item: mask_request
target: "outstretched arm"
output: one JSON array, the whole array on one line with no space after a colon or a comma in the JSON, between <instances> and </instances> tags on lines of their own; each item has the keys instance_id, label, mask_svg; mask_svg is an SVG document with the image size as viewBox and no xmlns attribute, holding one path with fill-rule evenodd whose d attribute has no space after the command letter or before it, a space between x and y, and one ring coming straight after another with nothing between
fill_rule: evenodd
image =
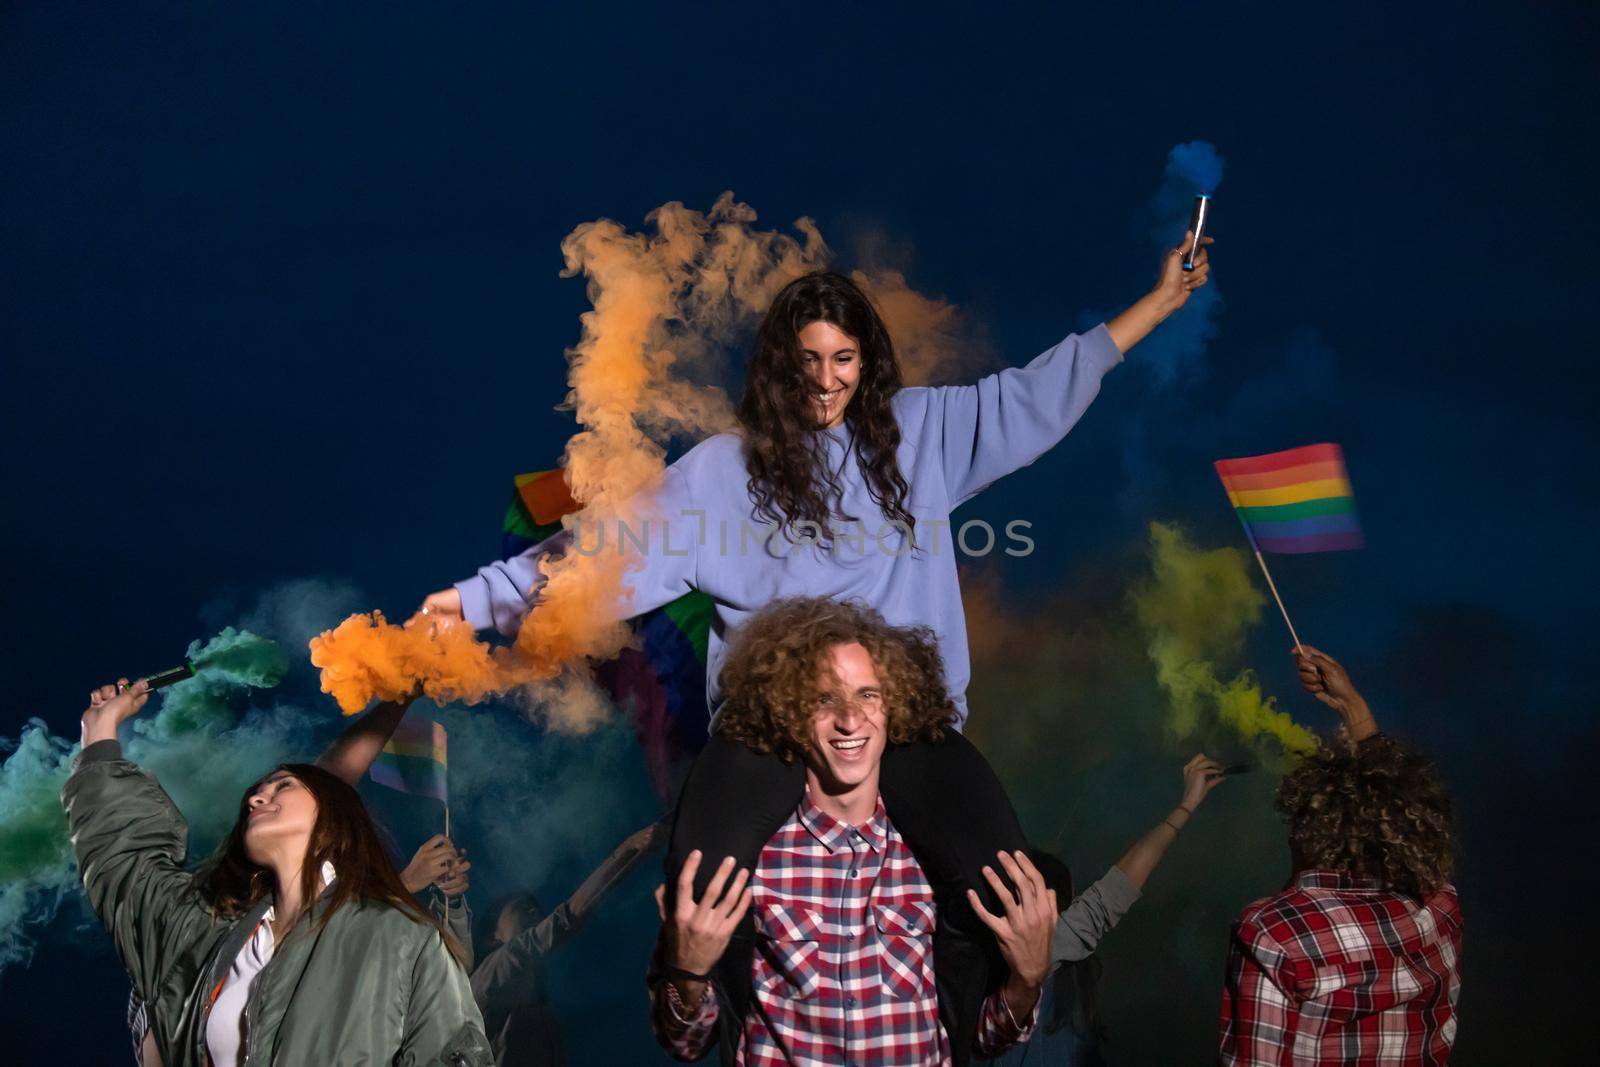
<instances>
[{"instance_id":1,"label":"outstretched arm","mask_svg":"<svg viewBox=\"0 0 1600 1067\"><path fill-rule=\"evenodd\" d=\"M317 757L316 764L352 786L358 783L387 744L412 702L412 697L401 701L382 703L354 721Z\"/></svg>"},{"instance_id":2,"label":"outstretched arm","mask_svg":"<svg viewBox=\"0 0 1600 1067\"><path fill-rule=\"evenodd\" d=\"M1202 753L1194 757L1184 768L1184 793L1179 805L1130 847L1120 860L1102 878L1072 901L1062 912L1052 939L1052 961L1059 963L1085 959L1094 952L1104 934L1114 927L1137 900L1144 885L1170 845L1213 787L1222 781L1221 767Z\"/></svg>"},{"instance_id":3,"label":"outstretched arm","mask_svg":"<svg viewBox=\"0 0 1600 1067\"><path fill-rule=\"evenodd\" d=\"M1179 804L1148 832L1130 847L1117 864L1136 890L1141 890L1169 847L1212 789L1224 779L1221 766L1201 753L1190 760L1183 770L1184 792Z\"/></svg>"},{"instance_id":4,"label":"outstretched arm","mask_svg":"<svg viewBox=\"0 0 1600 1067\"><path fill-rule=\"evenodd\" d=\"M636 831L623 841L584 881L560 907L565 908L570 918L570 928L574 930L582 926L593 912L599 901L627 875L642 858L664 845L670 828L664 818Z\"/></svg>"},{"instance_id":5,"label":"outstretched arm","mask_svg":"<svg viewBox=\"0 0 1600 1067\"><path fill-rule=\"evenodd\" d=\"M617 516L580 531L579 544L566 529L508 560L492 562L479 569L476 574L428 596L418 610L446 621L464 620L478 630L493 628L508 638L517 635L523 619L538 601L546 580L540 565L543 560L573 550L588 554L623 551L622 523L626 523L630 538L641 538L650 543L642 552L631 539L626 550L629 567L623 583L629 588L617 605L617 618L627 619L665 605L690 591L696 564L697 538L688 533L689 516L697 513L693 500L692 476L686 472L695 454L693 450L664 471L660 482L640 492L621 507ZM672 522L671 551L660 541L663 520Z\"/></svg>"},{"instance_id":6,"label":"outstretched arm","mask_svg":"<svg viewBox=\"0 0 1600 1067\"><path fill-rule=\"evenodd\" d=\"M663 820L637 831L622 842L595 871L591 873L573 894L539 922L488 953L472 972L472 989L481 1009L488 1015L506 998L515 998L524 978L531 974L530 964L553 951L586 922L601 899L646 855L665 841L666 828Z\"/></svg>"},{"instance_id":7,"label":"outstretched arm","mask_svg":"<svg viewBox=\"0 0 1600 1067\"><path fill-rule=\"evenodd\" d=\"M970 385L928 389L928 417L937 424L938 444L951 508L957 506L1003 476L1032 463L1063 439L1097 396L1103 376L1122 359L1124 353L1185 303L1190 293L1205 283L1208 272L1203 253L1194 272L1181 271L1181 251L1167 255L1160 281L1152 291L1106 325L1079 335L1071 335L1021 368L1009 368Z\"/></svg>"}]
</instances>

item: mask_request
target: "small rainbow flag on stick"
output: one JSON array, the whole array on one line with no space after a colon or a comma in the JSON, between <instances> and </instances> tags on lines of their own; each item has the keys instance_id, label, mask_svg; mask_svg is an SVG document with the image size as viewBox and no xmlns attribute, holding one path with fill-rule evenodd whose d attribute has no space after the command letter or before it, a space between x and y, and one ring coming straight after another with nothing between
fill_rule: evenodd
<instances>
[{"instance_id":1,"label":"small rainbow flag on stick","mask_svg":"<svg viewBox=\"0 0 1600 1067\"><path fill-rule=\"evenodd\" d=\"M1353 493L1339 445L1323 443L1265 455L1216 461L1214 465L1254 548L1273 553L1303 553L1360 548L1364 542L1354 506Z\"/></svg>"},{"instance_id":2,"label":"small rainbow flag on stick","mask_svg":"<svg viewBox=\"0 0 1600 1067\"><path fill-rule=\"evenodd\" d=\"M1363 539L1341 450L1337 444L1322 443L1264 455L1215 461L1214 465L1296 645L1301 645L1261 553L1304 553L1361 548Z\"/></svg>"},{"instance_id":3,"label":"small rainbow flag on stick","mask_svg":"<svg viewBox=\"0 0 1600 1067\"><path fill-rule=\"evenodd\" d=\"M424 715L408 714L402 720L370 768L371 780L400 792L436 799L448 805L447 778L447 735L443 725Z\"/></svg>"}]
</instances>

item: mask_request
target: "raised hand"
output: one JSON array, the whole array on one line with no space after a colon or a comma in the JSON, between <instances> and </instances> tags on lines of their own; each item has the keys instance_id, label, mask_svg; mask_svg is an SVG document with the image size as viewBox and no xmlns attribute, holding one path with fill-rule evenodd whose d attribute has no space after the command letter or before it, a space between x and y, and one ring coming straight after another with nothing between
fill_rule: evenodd
<instances>
[{"instance_id":1,"label":"raised hand","mask_svg":"<svg viewBox=\"0 0 1600 1067\"><path fill-rule=\"evenodd\" d=\"M142 679L130 685L126 678L122 678L114 685L101 686L91 692L88 706L81 715L81 742L84 747L102 740L116 740L119 724L139 713L148 699L149 693L147 683Z\"/></svg>"},{"instance_id":2,"label":"raised hand","mask_svg":"<svg viewBox=\"0 0 1600 1067\"><path fill-rule=\"evenodd\" d=\"M1339 714L1351 739L1358 741L1376 732L1377 728L1370 709L1341 664L1332 657L1309 645L1303 645L1292 652L1301 683L1305 690Z\"/></svg>"},{"instance_id":3,"label":"raised hand","mask_svg":"<svg viewBox=\"0 0 1600 1067\"><path fill-rule=\"evenodd\" d=\"M1201 246L1194 259L1194 269L1185 272L1182 267L1183 258L1193 239L1193 232L1186 232L1183 240L1178 247L1168 252L1163 262L1161 276L1155 291L1165 307L1174 310L1182 307L1192 293L1206 284L1209 276L1209 257L1207 248L1214 240L1210 237L1202 237Z\"/></svg>"},{"instance_id":4,"label":"raised hand","mask_svg":"<svg viewBox=\"0 0 1600 1067\"><path fill-rule=\"evenodd\" d=\"M984 867L982 873L1002 902L1003 915L997 916L987 911L975 889L968 889L968 898L977 915L994 934L1000 951L1012 973L1004 992L1014 1017L1020 1020L1032 1011L1051 965L1051 941L1059 916L1056 892L1048 888L1042 875L1023 852L1008 853L1003 851L997 854L999 862L1018 889L1013 894L991 867Z\"/></svg>"},{"instance_id":5,"label":"raised hand","mask_svg":"<svg viewBox=\"0 0 1600 1067\"><path fill-rule=\"evenodd\" d=\"M1203 752L1190 759L1183 769L1184 791L1180 805L1191 815L1214 787L1224 780L1223 767L1207 757Z\"/></svg>"}]
</instances>

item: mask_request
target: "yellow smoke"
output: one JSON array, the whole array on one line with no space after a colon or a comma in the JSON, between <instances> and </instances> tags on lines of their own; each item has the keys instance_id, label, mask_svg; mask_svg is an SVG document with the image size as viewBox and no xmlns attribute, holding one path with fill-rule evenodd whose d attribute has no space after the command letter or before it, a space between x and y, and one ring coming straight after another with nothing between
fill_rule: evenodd
<instances>
[{"instance_id":1,"label":"yellow smoke","mask_svg":"<svg viewBox=\"0 0 1600 1067\"><path fill-rule=\"evenodd\" d=\"M732 405L716 380L729 347L747 333L781 287L802 274L826 266L831 252L810 218L793 224L798 237L755 228L756 212L726 192L705 213L671 202L648 214L644 233L604 219L579 225L562 243L566 277L584 276L592 309L581 316L580 340L567 353L567 408L581 427L568 443L564 459L568 485L582 509L564 520L594 530L625 519L634 527L649 508L649 490L664 471L665 446L672 438L694 440L735 427ZM347 715L360 711L374 697L393 700L418 690L433 700L474 702L516 690L541 705L554 726L582 732L606 715L606 703L587 673L587 664L613 657L631 637L620 617L619 599L637 555L572 553L540 564L547 582L510 649L491 649L462 626L393 625L378 612L356 615L311 642L312 661L322 669L322 684ZM946 302L917 295L893 270L856 276L875 295L917 381L948 362L954 349L955 309Z\"/></svg>"},{"instance_id":2,"label":"yellow smoke","mask_svg":"<svg viewBox=\"0 0 1600 1067\"><path fill-rule=\"evenodd\" d=\"M1258 622L1266 600L1252 582L1247 555L1232 547L1201 551L1174 525L1150 523L1151 576L1132 590L1132 603L1156 668L1158 681L1169 697L1171 731L1181 738L1195 734L1209 713L1250 742L1264 735L1275 738L1286 751L1301 753L1315 749L1316 737L1276 707L1273 697L1264 696L1252 671L1244 670L1226 682L1219 674L1218 662L1239 657L1248 633Z\"/></svg>"}]
</instances>

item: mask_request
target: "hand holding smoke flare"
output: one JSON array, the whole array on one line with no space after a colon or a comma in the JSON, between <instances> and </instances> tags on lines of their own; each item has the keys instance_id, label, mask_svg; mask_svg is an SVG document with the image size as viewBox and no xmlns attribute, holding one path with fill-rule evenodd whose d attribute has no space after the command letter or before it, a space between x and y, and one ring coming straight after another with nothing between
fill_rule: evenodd
<instances>
[{"instance_id":1,"label":"hand holding smoke flare","mask_svg":"<svg viewBox=\"0 0 1600 1067\"><path fill-rule=\"evenodd\" d=\"M220 836L236 808L240 784L289 754L285 740L296 719L281 708L240 722L231 706L241 692L276 687L289 665L281 646L251 632L228 627L206 643L192 642L183 666L148 679L151 688L165 688L154 716L147 710L122 734L128 758L157 774L200 837ZM33 943L28 931L48 921L77 880L60 795L77 747L66 739L52 735L42 721L34 719L15 742L0 737L0 742L0 887L0 967L29 960Z\"/></svg>"}]
</instances>

